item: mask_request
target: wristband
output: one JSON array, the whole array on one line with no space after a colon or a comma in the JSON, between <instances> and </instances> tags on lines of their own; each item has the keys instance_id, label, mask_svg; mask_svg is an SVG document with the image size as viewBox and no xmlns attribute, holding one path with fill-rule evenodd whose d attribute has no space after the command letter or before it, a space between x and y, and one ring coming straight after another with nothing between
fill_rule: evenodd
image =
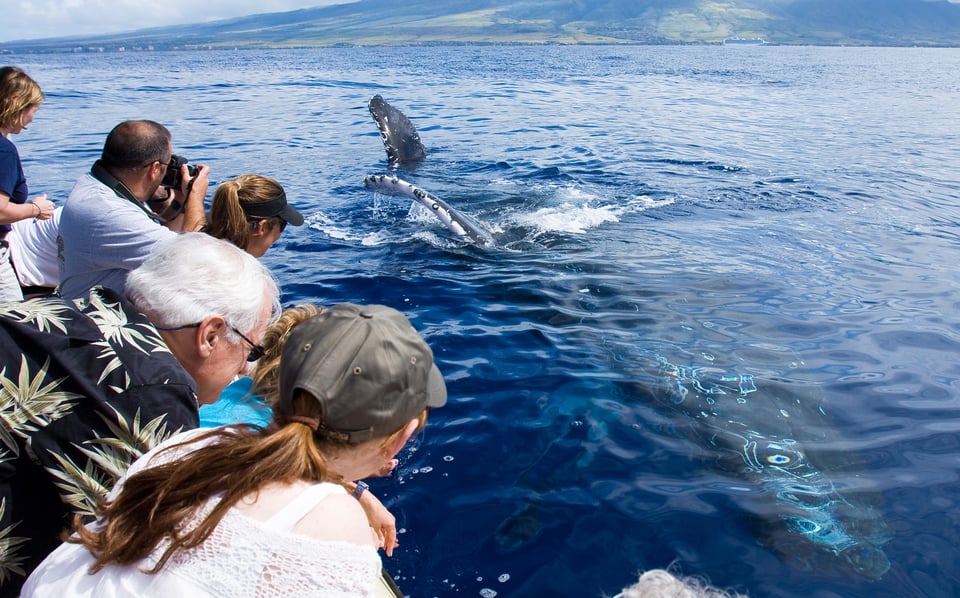
<instances>
[{"instance_id":1,"label":"wristband","mask_svg":"<svg viewBox=\"0 0 960 598\"><path fill-rule=\"evenodd\" d=\"M37 208L37 214L35 217L35 219L40 217L42 214L42 210L40 207L40 206L33 202L30 203L33 205Z\"/></svg>"},{"instance_id":2,"label":"wristband","mask_svg":"<svg viewBox=\"0 0 960 598\"><path fill-rule=\"evenodd\" d=\"M369 486L361 480L356 483L356 487L352 495L355 499L359 500L365 490L367 490Z\"/></svg>"}]
</instances>

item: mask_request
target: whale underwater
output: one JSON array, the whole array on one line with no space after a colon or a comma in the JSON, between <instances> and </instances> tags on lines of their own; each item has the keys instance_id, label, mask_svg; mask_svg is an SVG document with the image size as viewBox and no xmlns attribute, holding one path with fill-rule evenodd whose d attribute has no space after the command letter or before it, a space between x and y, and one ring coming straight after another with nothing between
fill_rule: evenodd
<instances>
[{"instance_id":1,"label":"whale underwater","mask_svg":"<svg viewBox=\"0 0 960 598\"><path fill-rule=\"evenodd\" d=\"M468 239L480 246L491 247L495 245L494 237L479 221L456 209L440 198L395 175L368 175L363 180L364 186L373 191L388 195L406 197L424 206L442 222L446 228L458 236ZM413 167L428 155L416 128L402 112L389 104L379 95L375 95L368 102L368 108L377 126L386 151L390 167Z\"/></svg>"},{"instance_id":2,"label":"whale underwater","mask_svg":"<svg viewBox=\"0 0 960 598\"><path fill-rule=\"evenodd\" d=\"M806 386L784 380L756 379L751 375L711 368L674 365L659 355L657 379L648 398L685 422L690 437L706 450L714 464L725 463L723 469L754 485L762 498L773 501L773 508L761 509L781 522L783 528L778 532L769 517L756 517L754 534L765 537L781 554L796 559L806 546L834 555L849 570L871 580L878 580L890 569L890 563L881 547L889 539L887 526L875 509L858 500L814 463L809 452L826 437L799 440L798 434L811 434L811 430L830 430L823 404Z\"/></svg>"},{"instance_id":3,"label":"whale underwater","mask_svg":"<svg viewBox=\"0 0 960 598\"><path fill-rule=\"evenodd\" d=\"M654 349L638 351L634 348L617 349L614 359L625 368L611 393L625 409L635 402L658 412L643 425L648 432L687 441L674 446L703 468L704 488L717 488L738 510L738 518L759 544L777 555L784 564L801 570L842 577L852 574L876 582L892 567L882 547L893 536L879 509L881 497L862 476L863 468L856 452L836 448L844 443L828 418L824 398L816 385L758 369L756 375L721 366L675 365ZM496 529L497 545L507 553L536 540L549 520L540 520L549 512L551 502L565 499L554 495L576 488L588 488L592 478L584 472L595 458L596 444L615 419L618 426L621 410L609 410L614 419L607 423L601 415L589 426L565 426L566 432L550 440L539 459L520 474L513 484L523 499ZM628 517L643 516L628 510ZM714 534L709 529L697 533Z\"/></svg>"}]
</instances>

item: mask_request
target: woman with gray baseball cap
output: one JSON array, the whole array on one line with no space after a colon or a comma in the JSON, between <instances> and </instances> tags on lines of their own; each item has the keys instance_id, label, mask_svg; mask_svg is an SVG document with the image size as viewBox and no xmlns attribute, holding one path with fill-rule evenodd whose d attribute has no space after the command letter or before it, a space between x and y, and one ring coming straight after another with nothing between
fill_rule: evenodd
<instances>
[{"instance_id":1,"label":"woman with gray baseball cap","mask_svg":"<svg viewBox=\"0 0 960 598\"><path fill-rule=\"evenodd\" d=\"M345 491L343 484L378 472L425 423L428 411L446 403L446 389L429 347L402 314L386 306L339 304L296 326L283 346L273 423L266 429L242 426L193 431L176 436L136 462L99 511L96 523L81 527L30 576L22 596L109 596L120 590L138 595L241 596L268 595L325 596L373 596L382 579L377 539L356 499Z\"/></svg>"}]
</instances>

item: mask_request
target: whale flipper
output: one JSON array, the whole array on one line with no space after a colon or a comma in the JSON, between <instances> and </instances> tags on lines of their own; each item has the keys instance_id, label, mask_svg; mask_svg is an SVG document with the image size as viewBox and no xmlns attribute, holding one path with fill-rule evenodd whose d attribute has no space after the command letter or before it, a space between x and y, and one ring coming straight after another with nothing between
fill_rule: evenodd
<instances>
[{"instance_id":1,"label":"whale flipper","mask_svg":"<svg viewBox=\"0 0 960 598\"><path fill-rule=\"evenodd\" d=\"M403 113L390 105L379 95L375 95L368 101L368 108L377 125L391 165L411 164L421 161L426 155L426 151L414 126Z\"/></svg>"},{"instance_id":2,"label":"whale flipper","mask_svg":"<svg viewBox=\"0 0 960 598\"><path fill-rule=\"evenodd\" d=\"M363 183L366 188L386 194L393 195L406 196L428 208L448 229L458 235L468 237L476 243L482 246L494 246L495 242L491 234L476 220L458 211L441 199L418 187L395 176L381 175L369 175L364 178Z\"/></svg>"}]
</instances>

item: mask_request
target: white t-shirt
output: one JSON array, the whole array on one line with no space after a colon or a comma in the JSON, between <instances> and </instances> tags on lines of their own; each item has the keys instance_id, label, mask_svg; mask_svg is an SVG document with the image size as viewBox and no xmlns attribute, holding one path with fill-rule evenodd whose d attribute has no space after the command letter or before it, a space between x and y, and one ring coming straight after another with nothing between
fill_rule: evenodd
<instances>
[{"instance_id":1,"label":"white t-shirt","mask_svg":"<svg viewBox=\"0 0 960 598\"><path fill-rule=\"evenodd\" d=\"M87 573L95 558L83 545L65 543L47 557L28 579L21 593L21 598L63 598L86 597L107 598L148 597L203 598L292 596L301 597L338 597L373 596L381 575L381 562L374 546L335 541L324 541L294 533L291 529L325 497L345 491L341 485L321 483L308 487L267 521L254 520L231 507L206 542L194 549L176 554L156 575L143 572L155 565L162 553L162 546L149 557L132 566L108 566L93 574ZM206 430L194 430L173 437L144 456L131 466L127 476L139 470L160 450ZM215 497L198 512L196 521L215 507ZM171 451L161 455L162 460L171 456Z\"/></svg>"},{"instance_id":2,"label":"white t-shirt","mask_svg":"<svg viewBox=\"0 0 960 598\"><path fill-rule=\"evenodd\" d=\"M36 220L29 218L11 223L11 229L6 238L10 248L10 255L21 286L57 287L59 280L58 251L57 241L62 207L57 207L49 220Z\"/></svg>"}]
</instances>

